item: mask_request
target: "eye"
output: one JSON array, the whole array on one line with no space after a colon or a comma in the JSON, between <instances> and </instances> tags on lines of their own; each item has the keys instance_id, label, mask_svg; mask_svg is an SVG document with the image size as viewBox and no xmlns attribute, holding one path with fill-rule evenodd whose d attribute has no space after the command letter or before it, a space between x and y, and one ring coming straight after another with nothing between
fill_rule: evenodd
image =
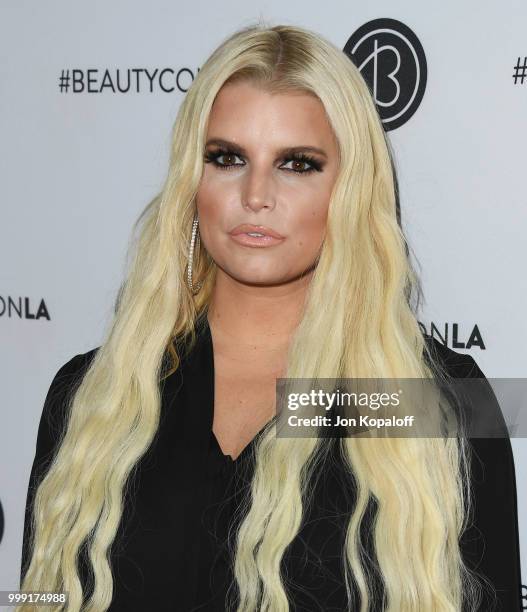
<instances>
[{"instance_id":1,"label":"eye","mask_svg":"<svg viewBox=\"0 0 527 612\"><path fill-rule=\"evenodd\" d=\"M205 158L205 163L213 163L215 167L222 169L228 169L235 166L240 166L245 164L231 163L223 161L221 162L217 160L224 157L231 161L236 158L240 159L238 155L234 152L222 149L218 149L218 150L206 153Z\"/></svg>"},{"instance_id":2,"label":"eye","mask_svg":"<svg viewBox=\"0 0 527 612\"><path fill-rule=\"evenodd\" d=\"M322 171L322 163L307 154L295 152L285 157L285 164L293 163L291 167L279 166L283 169L289 172L293 172L299 174L307 174L315 171L319 172ZM233 151L224 149L219 149L207 152L205 156L205 163L212 163L216 167L223 170L227 170L239 166L245 165L245 162L239 163L233 163L236 158L241 159L239 155ZM221 157L225 160L220 161Z\"/></svg>"},{"instance_id":3,"label":"eye","mask_svg":"<svg viewBox=\"0 0 527 612\"><path fill-rule=\"evenodd\" d=\"M321 171L322 166L317 160L305 154L299 153L295 153L287 158L287 163L292 162L292 168L284 168L286 169L300 174L304 174L309 173L315 171ZM309 167L305 168L307 164Z\"/></svg>"}]
</instances>

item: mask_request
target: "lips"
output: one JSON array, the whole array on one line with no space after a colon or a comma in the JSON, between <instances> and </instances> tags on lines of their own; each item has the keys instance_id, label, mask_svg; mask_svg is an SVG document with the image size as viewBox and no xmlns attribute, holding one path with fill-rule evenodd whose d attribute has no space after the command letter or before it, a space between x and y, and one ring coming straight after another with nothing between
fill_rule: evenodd
<instances>
[{"instance_id":1,"label":"lips","mask_svg":"<svg viewBox=\"0 0 527 612\"><path fill-rule=\"evenodd\" d=\"M259 233L269 237L280 239L285 237L275 231L271 228L262 225L242 224L235 227L230 233L234 236L241 234L254 233Z\"/></svg>"}]
</instances>

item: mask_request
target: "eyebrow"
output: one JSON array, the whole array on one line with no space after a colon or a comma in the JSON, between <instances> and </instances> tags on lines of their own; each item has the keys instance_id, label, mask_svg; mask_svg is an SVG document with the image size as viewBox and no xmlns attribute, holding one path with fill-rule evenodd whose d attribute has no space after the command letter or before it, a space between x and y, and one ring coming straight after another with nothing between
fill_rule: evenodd
<instances>
[{"instance_id":1,"label":"eyebrow","mask_svg":"<svg viewBox=\"0 0 527 612\"><path fill-rule=\"evenodd\" d=\"M318 154L327 159L327 154L323 149L308 145L299 145L295 146L285 147L278 150L279 157L301 152L309 152ZM243 147L233 142L219 138L213 138L206 141L206 146L215 145L231 149L235 153L246 156L247 152Z\"/></svg>"}]
</instances>

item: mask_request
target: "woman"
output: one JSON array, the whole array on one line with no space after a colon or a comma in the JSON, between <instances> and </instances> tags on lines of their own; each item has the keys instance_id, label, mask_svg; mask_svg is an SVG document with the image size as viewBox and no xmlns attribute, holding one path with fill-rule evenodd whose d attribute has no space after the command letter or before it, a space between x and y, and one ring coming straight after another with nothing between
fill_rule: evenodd
<instances>
[{"instance_id":1,"label":"woman","mask_svg":"<svg viewBox=\"0 0 527 612\"><path fill-rule=\"evenodd\" d=\"M388 143L367 87L356 67L343 53L321 37L298 27L258 25L239 31L223 43L204 64L181 106L174 128L170 170L162 191L145 210L130 270L119 297L114 321L101 347L75 357L59 370L46 397L28 495L23 563L23 589L68 591L71 612L91 597L89 610L266 610L386 610L390 612L490 610L493 599L509 611L519 610L519 559L513 458L509 439L467 441L464 437L424 438L313 437L278 439L274 433L276 378L413 378L484 377L473 360L423 336L409 302L418 283L407 259L405 239L397 221L395 185ZM482 460L484 479L470 471L472 455ZM497 486L504 501L491 507Z\"/></svg>"}]
</instances>

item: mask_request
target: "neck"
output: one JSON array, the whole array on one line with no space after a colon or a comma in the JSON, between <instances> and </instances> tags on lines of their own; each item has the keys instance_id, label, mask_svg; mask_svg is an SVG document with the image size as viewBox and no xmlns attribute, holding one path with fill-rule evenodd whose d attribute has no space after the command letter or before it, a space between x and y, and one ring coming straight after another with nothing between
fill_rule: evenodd
<instances>
[{"instance_id":1,"label":"neck","mask_svg":"<svg viewBox=\"0 0 527 612\"><path fill-rule=\"evenodd\" d=\"M267 286L248 285L237 281L218 269L207 316L209 325L216 336L240 345L248 345L271 349L288 343L300 321L308 287L312 274L281 285Z\"/></svg>"}]
</instances>

